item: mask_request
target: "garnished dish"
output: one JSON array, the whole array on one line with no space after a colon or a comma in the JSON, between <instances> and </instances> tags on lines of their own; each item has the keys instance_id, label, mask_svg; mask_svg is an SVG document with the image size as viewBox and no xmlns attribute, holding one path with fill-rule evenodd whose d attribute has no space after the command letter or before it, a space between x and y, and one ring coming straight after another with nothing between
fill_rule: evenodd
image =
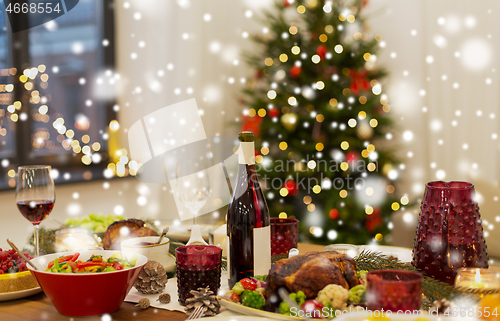
<instances>
[{"instance_id":1,"label":"garnished dish","mask_svg":"<svg viewBox=\"0 0 500 321\"><path fill-rule=\"evenodd\" d=\"M127 294L133 286L142 269L148 260L144 255L121 251L123 252L100 250L83 250L78 252L74 251L50 254L34 258L31 262L36 266L36 270L28 264L29 271L34 275L44 292L51 301L59 313L68 316L84 316L101 315L114 312L119 308ZM52 272L53 268L60 269ZM64 284L64 290L60 286ZM121 265L121 270L117 262Z\"/></svg>"},{"instance_id":2,"label":"garnished dish","mask_svg":"<svg viewBox=\"0 0 500 321\"><path fill-rule=\"evenodd\" d=\"M289 317L311 317L316 315L334 317L337 310L357 309L357 306L364 306L366 289L366 276L369 271L357 271L354 260L345 254L331 251L332 252L313 252L277 261L272 267L268 276L262 276L251 278L245 278L237 282L225 298L229 303L238 304L244 307L267 311ZM291 306L279 297L278 290L281 286L286 288L292 301L296 303L297 307ZM228 304L222 304L231 309ZM254 315L264 315L258 313Z\"/></svg>"},{"instance_id":3,"label":"garnished dish","mask_svg":"<svg viewBox=\"0 0 500 321\"><path fill-rule=\"evenodd\" d=\"M133 254L129 261L121 252L117 252L105 260L102 255L92 255L87 261L78 260L80 253L75 253L71 255L62 256L49 263L45 271L57 273L96 273L117 271L133 267L135 266L137 259L137 254Z\"/></svg>"},{"instance_id":4,"label":"garnished dish","mask_svg":"<svg viewBox=\"0 0 500 321\"><path fill-rule=\"evenodd\" d=\"M36 280L27 269L26 264L18 254L13 249L5 250L0 249L0 294L21 291L38 288L40 288ZM26 252L23 254L30 259L33 258Z\"/></svg>"}]
</instances>

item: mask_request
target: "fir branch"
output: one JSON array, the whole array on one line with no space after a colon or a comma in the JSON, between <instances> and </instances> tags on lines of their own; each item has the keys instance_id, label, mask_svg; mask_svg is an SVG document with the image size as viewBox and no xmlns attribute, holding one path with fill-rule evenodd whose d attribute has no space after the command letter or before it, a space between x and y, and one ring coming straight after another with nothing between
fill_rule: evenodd
<instances>
[{"instance_id":1,"label":"fir branch","mask_svg":"<svg viewBox=\"0 0 500 321\"><path fill-rule=\"evenodd\" d=\"M445 283L438 281L431 277L425 276L423 272L410 265L410 264L399 261L396 257L369 250L363 250L355 259L357 270L366 270L370 271L391 269L409 271L418 273L423 275L422 290L425 297L422 303L422 307L429 308L434 301L444 299L442 298L450 299L451 295L455 291L453 287Z\"/></svg>"}]
</instances>

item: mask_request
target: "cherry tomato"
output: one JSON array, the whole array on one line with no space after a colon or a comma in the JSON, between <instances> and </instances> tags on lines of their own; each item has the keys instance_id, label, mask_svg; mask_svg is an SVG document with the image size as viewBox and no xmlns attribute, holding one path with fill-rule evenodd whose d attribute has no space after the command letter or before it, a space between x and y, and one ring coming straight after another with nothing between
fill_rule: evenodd
<instances>
[{"instance_id":1,"label":"cherry tomato","mask_svg":"<svg viewBox=\"0 0 500 321\"><path fill-rule=\"evenodd\" d=\"M305 311L306 313L309 312L309 313L313 318L318 319L322 318L322 310L324 306L321 302L314 300L307 300L302 304L301 309Z\"/></svg>"},{"instance_id":2,"label":"cherry tomato","mask_svg":"<svg viewBox=\"0 0 500 321\"><path fill-rule=\"evenodd\" d=\"M245 279L240 280L240 282L244 289L247 290L253 291L256 290L257 286L257 283L252 280L248 278L243 278Z\"/></svg>"},{"instance_id":3,"label":"cherry tomato","mask_svg":"<svg viewBox=\"0 0 500 321\"><path fill-rule=\"evenodd\" d=\"M231 293L233 294L230 297L230 301L237 303L240 303L241 301L241 299L239 295L235 293Z\"/></svg>"}]
</instances>

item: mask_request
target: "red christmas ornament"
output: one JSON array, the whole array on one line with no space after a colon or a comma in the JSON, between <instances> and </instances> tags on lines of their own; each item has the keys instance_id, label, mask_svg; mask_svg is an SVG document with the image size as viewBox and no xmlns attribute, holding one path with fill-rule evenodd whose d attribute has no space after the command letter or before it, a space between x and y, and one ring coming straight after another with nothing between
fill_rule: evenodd
<instances>
[{"instance_id":1,"label":"red christmas ornament","mask_svg":"<svg viewBox=\"0 0 500 321\"><path fill-rule=\"evenodd\" d=\"M370 0L363 0L363 2L362 6L364 7L368 5L369 1Z\"/></svg>"},{"instance_id":2,"label":"red christmas ornament","mask_svg":"<svg viewBox=\"0 0 500 321\"><path fill-rule=\"evenodd\" d=\"M295 182L292 180L287 180L284 185L284 187L288 190L289 194L296 195L298 192L297 186Z\"/></svg>"},{"instance_id":3,"label":"red christmas ornament","mask_svg":"<svg viewBox=\"0 0 500 321\"><path fill-rule=\"evenodd\" d=\"M242 125L239 131L252 131L256 137L260 134L260 125L262 122L262 118L260 117L251 117L243 115L242 117L241 115Z\"/></svg>"},{"instance_id":4,"label":"red christmas ornament","mask_svg":"<svg viewBox=\"0 0 500 321\"><path fill-rule=\"evenodd\" d=\"M351 81L350 88L351 92L356 95L360 93L360 91L366 91L370 89L370 83L368 78L367 77L367 71L365 70L357 71L351 68L350 73Z\"/></svg>"},{"instance_id":5,"label":"red christmas ornament","mask_svg":"<svg viewBox=\"0 0 500 321\"><path fill-rule=\"evenodd\" d=\"M300 76L301 71L301 67L297 66L293 66L290 70L290 76L293 78L298 78L299 74Z\"/></svg>"},{"instance_id":6,"label":"red christmas ornament","mask_svg":"<svg viewBox=\"0 0 500 321\"><path fill-rule=\"evenodd\" d=\"M278 117L280 113L278 109L276 108L271 108L273 109L269 110L268 114L271 118L275 117Z\"/></svg>"},{"instance_id":7,"label":"red christmas ornament","mask_svg":"<svg viewBox=\"0 0 500 321\"><path fill-rule=\"evenodd\" d=\"M316 53L322 58L324 58L325 54L326 54L327 50L326 46L322 45L319 45L316 50Z\"/></svg>"},{"instance_id":8,"label":"red christmas ornament","mask_svg":"<svg viewBox=\"0 0 500 321\"><path fill-rule=\"evenodd\" d=\"M371 233L375 232L378 227L382 225L383 221L380 214L381 212L380 208L376 207L378 208L374 208L373 212L371 215L367 215L367 219L365 223L365 226L370 233Z\"/></svg>"},{"instance_id":9,"label":"red christmas ornament","mask_svg":"<svg viewBox=\"0 0 500 321\"><path fill-rule=\"evenodd\" d=\"M357 153L353 151L351 151L346 154L346 160L348 163L351 162L356 162L359 158Z\"/></svg>"},{"instance_id":10,"label":"red christmas ornament","mask_svg":"<svg viewBox=\"0 0 500 321\"><path fill-rule=\"evenodd\" d=\"M259 69L256 70L255 78L257 79L261 79L263 75L263 70Z\"/></svg>"},{"instance_id":11,"label":"red christmas ornament","mask_svg":"<svg viewBox=\"0 0 500 321\"><path fill-rule=\"evenodd\" d=\"M339 211L336 209L331 209L329 213L329 217L333 220L333 219L337 219L339 216Z\"/></svg>"},{"instance_id":12,"label":"red christmas ornament","mask_svg":"<svg viewBox=\"0 0 500 321\"><path fill-rule=\"evenodd\" d=\"M286 7L290 6L290 3L286 0L283 1L283 6Z\"/></svg>"}]
</instances>

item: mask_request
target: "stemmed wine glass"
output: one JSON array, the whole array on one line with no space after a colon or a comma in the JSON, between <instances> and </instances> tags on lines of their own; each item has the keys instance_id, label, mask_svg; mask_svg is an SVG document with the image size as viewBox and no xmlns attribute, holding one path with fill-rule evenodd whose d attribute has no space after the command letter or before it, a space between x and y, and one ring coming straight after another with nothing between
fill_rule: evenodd
<instances>
[{"instance_id":1,"label":"stemmed wine glass","mask_svg":"<svg viewBox=\"0 0 500 321\"><path fill-rule=\"evenodd\" d=\"M198 162L189 162L179 163L177 167L177 190L178 196L186 208L188 208L193 214L193 224L196 224L196 217L201 209L204 207L211 194L211 189L208 171L207 169L199 170L203 165ZM186 174L191 173L193 174Z\"/></svg>"},{"instance_id":2,"label":"stemmed wine glass","mask_svg":"<svg viewBox=\"0 0 500 321\"><path fill-rule=\"evenodd\" d=\"M38 228L40 223L49 215L53 208L55 200L55 189L52 177L50 176L51 166L41 165L31 165L29 166L20 166L18 169L18 178L16 190L16 201L18 208L22 215L34 225L34 234L35 256L39 257L39 243Z\"/></svg>"}]
</instances>

